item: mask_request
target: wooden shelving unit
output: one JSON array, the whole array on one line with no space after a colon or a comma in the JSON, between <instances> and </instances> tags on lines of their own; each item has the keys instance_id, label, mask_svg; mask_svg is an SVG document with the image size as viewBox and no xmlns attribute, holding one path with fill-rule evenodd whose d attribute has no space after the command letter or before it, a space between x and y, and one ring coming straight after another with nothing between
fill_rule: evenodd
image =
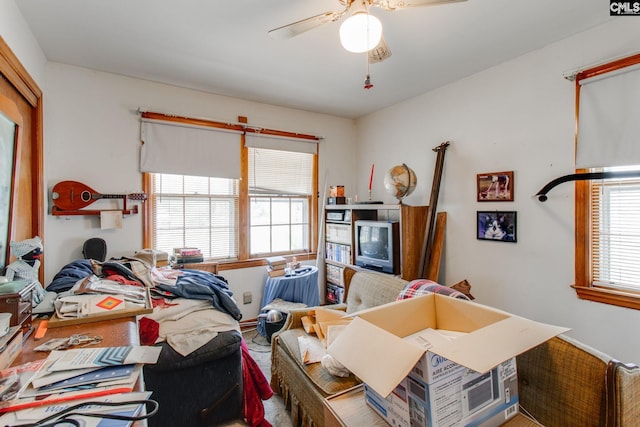
<instances>
[{"instance_id":1,"label":"wooden shelving unit","mask_svg":"<svg viewBox=\"0 0 640 427\"><path fill-rule=\"evenodd\" d=\"M398 221L400 225L400 263L401 277L407 280L411 280L419 276L421 248L423 243L427 213L427 206L418 206L379 204L357 204L355 205L329 205L325 207L324 229L325 234L324 243L325 256L324 261L325 266L326 294L327 303L337 303L341 302L342 289L344 288L344 266L355 264L355 220L381 220Z\"/></svg>"}]
</instances>

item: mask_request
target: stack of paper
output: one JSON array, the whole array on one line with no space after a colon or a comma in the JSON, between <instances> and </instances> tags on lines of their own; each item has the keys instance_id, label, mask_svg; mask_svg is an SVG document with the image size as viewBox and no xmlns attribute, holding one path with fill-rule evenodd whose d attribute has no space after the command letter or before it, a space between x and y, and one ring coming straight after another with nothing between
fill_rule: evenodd
<instances>
[{"instance_id":1,"label":"stack of paper","mask_svg":"<svg viewBox=\"0 0 640 427\"><path fill-rule=\"evenodd\" d=\"M0 380L12 384L0 402L0 413L18 410L68 401L122 393L132 392L139 377L143 364L148 363L156 363L162 347L144 346L128 346L126 347L87 348L60 351L52 351L47 359L0 371Z\"/></svg>"},{"instance_id":2,"label":"stack of paper","mask_svg":"<svg viewBox=\"0 0 640 427\"><path fill-rule=\"evenodd\" d=\"M0 425L17 425L34 424L45 418L74 406L87 402L93 403L72 411L79 414L90 412L94 414L104 414L125 416L132 417L139 416L144 408L144 404L138 403L127 403L130 402L144 400L150 398L151 392L134 392L109 395L96 398L83 399L65 403L59 403L52 406L42 406L6 413L0 416ZM131 421L122 420L104 419L79 415L72 415L73 419L79 421L81 426L88 427L127 427L131 425ZM103 406L99 403L122 403L122 406Z\"/></svg>"}]
</instances>

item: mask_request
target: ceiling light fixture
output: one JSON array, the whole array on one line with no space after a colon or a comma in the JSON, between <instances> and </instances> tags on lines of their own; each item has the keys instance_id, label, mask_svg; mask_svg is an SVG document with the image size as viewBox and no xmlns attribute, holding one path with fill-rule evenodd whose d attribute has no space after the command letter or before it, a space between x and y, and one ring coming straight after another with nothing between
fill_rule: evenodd
<instances>
[{"instance_id":1,"label":"ceiling light fixture","mask_svg":"<svg viewBox=\"0 0 640 427\"><path fill-rule=\"evenodd\" d=\"M347 19L340 25L340 38L342 46L348 51L355 53L361 53L366 52L376 47L380 42L382 35L382 24L378 18L369 14L364 1L361 1L357 10Z\"/></svg>"}]
</instances>

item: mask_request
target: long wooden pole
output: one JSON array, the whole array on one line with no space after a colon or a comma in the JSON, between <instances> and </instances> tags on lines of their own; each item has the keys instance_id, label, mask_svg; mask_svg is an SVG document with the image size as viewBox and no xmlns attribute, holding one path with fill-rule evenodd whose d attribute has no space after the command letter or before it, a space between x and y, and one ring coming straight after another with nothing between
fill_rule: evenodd
<instances>
[{"instance_id":1,"label":"long wooden pole","mask_svg":"<svg viewBox=\"0 0 640 427\"><path fill-rule=\"evenodd\" d=\"M429 273L429 263L432 246L432 241L434 229L436 212L440 186L443 171L444 159L446 150L450 143L447 140L432 150L437 152L437 156L432 185L432 189L427 213L426 232L425 230L421 254L421 264L422 268L421 273L421 277L426 278Z\"/></svg>"}]
</instances>

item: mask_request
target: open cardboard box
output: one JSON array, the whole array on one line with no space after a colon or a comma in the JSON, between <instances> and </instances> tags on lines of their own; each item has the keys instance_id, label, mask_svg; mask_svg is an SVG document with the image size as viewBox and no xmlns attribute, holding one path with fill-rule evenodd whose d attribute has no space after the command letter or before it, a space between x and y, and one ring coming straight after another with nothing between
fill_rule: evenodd
<instances>
[{"instance_id":1,"label":"open cardboard box","mask_svg":"<svg viewBox=\"0 0 640 427\"><path fill-rule=\"evenodd\" d=\"M351 314L353 320L329 346L328 352L381 396L388 396L393 390L408 374L425 353L425 349L404 340L403 338L428 328L468 333L450 341L435 343L428 351L483 374L505 361L542 343L568 330L567 328L543 324L476 303L437 294L430 294L390 303Z\"/></svg>"},{"instance_id":2,"label":"open cardboard box","mask_svg":"<svg viewBox=\"0 0 640 427\"><path fill-rule=\"evenodd\" d=\"M316 322L314 325L314 330L318 338L326 349L328 342L332 342L332 338L330 336L330 327L335 326L345 326L351 323L352 319L348 318L345 318L345 312L343 311L321 307L316 307L315 312L315 318Z\"/></svg>"}]
</instances>

